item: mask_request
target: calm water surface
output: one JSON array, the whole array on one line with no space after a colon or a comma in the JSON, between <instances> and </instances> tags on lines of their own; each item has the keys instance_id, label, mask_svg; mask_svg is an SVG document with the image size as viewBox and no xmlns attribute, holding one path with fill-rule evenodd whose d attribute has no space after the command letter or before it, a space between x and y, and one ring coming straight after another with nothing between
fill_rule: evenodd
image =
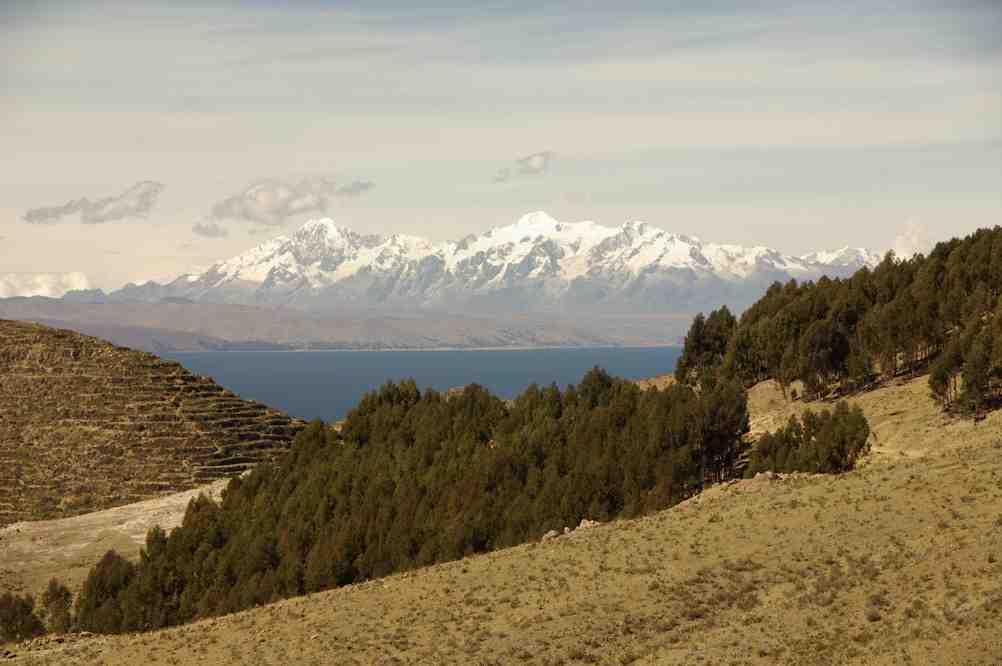
<instances>
[{"instance_id":1,"label":"calm water surface","mask_svg":"<svg viewBox=\"0 0 1002 666\"><path fill-rule=\"evenodd\" d=\"M676 347L652 348L604 348L489 351L355 352L209 352L164 354L197 374L206 375L245 398L255 399L299 417L335 420L343 417L365 392L377 388L385 382L413 378L421 388L430 387L440 390L477 382L503 398L512 398L534 382L543 386L555 382L562 387L579 381L585 372L597 365L615 375L628 378L640 378L673 371L681 349Z\"/></svg>"}]
</instances>

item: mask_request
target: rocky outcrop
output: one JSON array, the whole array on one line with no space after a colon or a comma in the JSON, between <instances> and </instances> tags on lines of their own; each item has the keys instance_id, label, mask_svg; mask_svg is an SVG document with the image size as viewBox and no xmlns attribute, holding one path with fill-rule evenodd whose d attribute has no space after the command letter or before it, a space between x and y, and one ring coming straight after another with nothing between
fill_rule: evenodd
<instances>
[{"instance_id":1,"label":"rocky outcrop","mask_svg":"<svg viewBox=\"0 0 1002 666\"><path fill-rule=\"evenodd\" d=\"M257 402L245 400L207 378L191 374L180 365L146 353L114 346L99 339L35 324L0 320L0 525L20 520L62 517L115 506L194 487L215 479L236 475L283 452L304 423Z\"/></svg>"}]
</instances>

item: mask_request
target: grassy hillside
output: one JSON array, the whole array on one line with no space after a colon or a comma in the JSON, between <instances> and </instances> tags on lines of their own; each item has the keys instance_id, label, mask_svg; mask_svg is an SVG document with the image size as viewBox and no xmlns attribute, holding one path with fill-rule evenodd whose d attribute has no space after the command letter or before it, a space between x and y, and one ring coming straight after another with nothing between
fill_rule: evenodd
<instances>
[{"instance_id":1,"label":"grassy hillside","mask_svg":"<svg viewBox=\"0 0 1002 666\"><path fill-rule=\"evenodd\" d=\"M856 397L872 427L873 449L860 469L838 477L794 475L778 480L754 479L718 486L676 507L638 520L623 520L560 537L301 598L161 632L51 644L26 653L36 663L84 664L181 663L439 663L890 664L998 664L1002 655L1002 487L1002 413L996 411L979 423L951 418L931 399L925 377L894 384ZM779 421L802 406L787 402L768 382L751 390L752 425Z\"/></svg>"},{"instance_id":2,"label":"grassy hillside","mask_svg":"<svg viewBox=\"0 0 1002 666\"><path fill-rule=\"evenodd\" d=\"M72 590L79 589L94 562L111 548L133 559L138 559L140 547L145 544L147 531L157 525L167 530L180 525L189 501L201 494L218 499L229 480L221 479L194 489L116 507L65 518L16 523L0 529L0 590L32 594L36 599L40 598L50 578L57 577Z\"/></svg>"},{"instance_id":3,"label":"grassy hillside","mask_svg":"<svg viewBox=\"0 0 1002 666\"><path fill-rule=\"evenodd\" d=\"M152 355L115 346L95 338L35 324L0 320L0 463L0 525L22 520L70 516L136 501L202 485L214 479L233 476L285 449L304 424L256 402L244 400L205 377L195 376L176 363L164 361Z\"/></svg>"}]
</instances>

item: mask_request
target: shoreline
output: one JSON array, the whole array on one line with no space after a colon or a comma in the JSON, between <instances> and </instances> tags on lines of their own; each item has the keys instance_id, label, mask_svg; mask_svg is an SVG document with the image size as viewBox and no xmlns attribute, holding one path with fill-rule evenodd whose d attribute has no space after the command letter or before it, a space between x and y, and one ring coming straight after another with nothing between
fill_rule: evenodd
<instances>
[{"instance_id":1,"label":"shoreline","mask_svg":"<svg viewBox=\"0 0 1002 666\"><path fill-rule=\"evenodd\" d=\"M211 350L175 350L156 352L157 355L168 354L242 353L371 353L394 352L473 352L496 351L563 351L612 350L639 350L669 348L681 348L682 344L650 344L646 345L589 345L571 346L567 345L539 346L474 347L378 348L367 349L363 348L342 348L320 349L307 348L285 349L233 349Z\"/></svg>"}]
</instances>

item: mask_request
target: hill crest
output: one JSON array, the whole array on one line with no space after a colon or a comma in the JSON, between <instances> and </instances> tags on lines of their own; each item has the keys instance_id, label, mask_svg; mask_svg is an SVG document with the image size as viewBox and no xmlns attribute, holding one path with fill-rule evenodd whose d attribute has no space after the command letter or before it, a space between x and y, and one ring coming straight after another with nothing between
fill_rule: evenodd
<instances>
[{"instance_id":1,"label":"hill crest","mask_svg":"<svg viewBox=\"0 0 1002 666\"><path fill-rule=\"evenodd\" d=\"M62 517L123 504L197 486L219 478L236 475L286 449L303 423L264 405L241 398L207 378L190 373L178 364L76 333L28 323L0 320L0 414L0 525L19 520Z\"/></svg>"}]
</instances>

